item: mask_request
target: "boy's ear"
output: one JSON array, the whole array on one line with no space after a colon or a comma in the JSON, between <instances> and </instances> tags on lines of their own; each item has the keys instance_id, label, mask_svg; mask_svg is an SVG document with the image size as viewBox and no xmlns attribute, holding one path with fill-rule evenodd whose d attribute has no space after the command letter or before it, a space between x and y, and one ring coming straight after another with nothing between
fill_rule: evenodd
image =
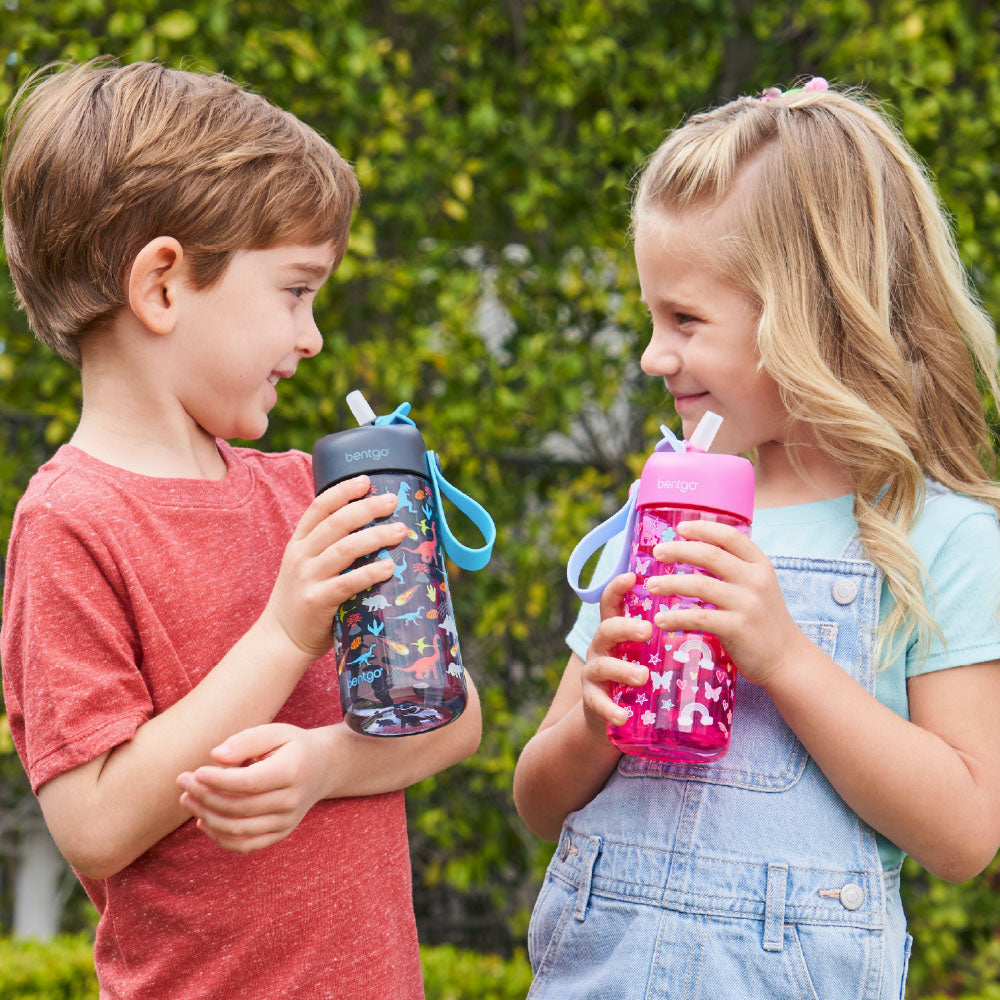
<instances>
[{"instance_id":1,"label":"boy's ear","mask_svg":"<svg viewBox=\"0 0 1000 1000\"><path fill-rule=\"evenodd\" d=\"M153 333L164 334L171 332L176 322L176 311L178 287L183 280L184 252L180 243L172 237L161 236L154 239L144 246L135 257L128 278L128 299L130 308L143 325Z\"/></svg>"}]
</instances>

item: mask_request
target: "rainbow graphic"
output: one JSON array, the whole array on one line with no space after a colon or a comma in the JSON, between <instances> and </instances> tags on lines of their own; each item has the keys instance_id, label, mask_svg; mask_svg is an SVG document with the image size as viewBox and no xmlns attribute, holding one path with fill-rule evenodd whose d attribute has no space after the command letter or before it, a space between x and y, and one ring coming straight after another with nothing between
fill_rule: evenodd
<instances>
[{"instance_id":1,"label":"rainbow graphic","mask_svg":"<svg viewBox=\"0 0 1000 1000\"><path fill-rule=\"evenodd\" d=\"M681 663L688 663L691 658L691 651L698 651L701 655L700 668L708 670L714 669L715 663L711 648L702 637L692 636L685 640L673 654L674 659Z\"/></svg>"},{"instance_id":2,"label":"rainbow graphic","mask_svg":"<svg viewBox=\"0 0 1000 1000\"><path fill-rule=\"evenodd\" d=\"M701 724L705 726L711 726L715 721L710 709L701 703L695 701L691 701L684 705L679 714L677 722L678 728L684 731L689 732L693 726L695 714L699 715Z\"/></svg>"}]
</instances>

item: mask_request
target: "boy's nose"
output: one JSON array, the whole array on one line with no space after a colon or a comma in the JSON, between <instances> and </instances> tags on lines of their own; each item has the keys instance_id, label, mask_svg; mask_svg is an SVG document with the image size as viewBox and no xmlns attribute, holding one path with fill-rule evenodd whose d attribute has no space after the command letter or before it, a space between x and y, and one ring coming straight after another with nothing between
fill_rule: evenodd
<instances>
[{"instance_id":1,"label":"boy's nose","mask_svg":"<svg viewBox=\"0 0 1000 1000\"><path fill-rule=\"evenodd\" d=\"M313 316L310 314L307 322L305 322L300 330L295 349L304 357L312 357L319 353L323 344L323 339Z\"/></svg>"}]
</instances>

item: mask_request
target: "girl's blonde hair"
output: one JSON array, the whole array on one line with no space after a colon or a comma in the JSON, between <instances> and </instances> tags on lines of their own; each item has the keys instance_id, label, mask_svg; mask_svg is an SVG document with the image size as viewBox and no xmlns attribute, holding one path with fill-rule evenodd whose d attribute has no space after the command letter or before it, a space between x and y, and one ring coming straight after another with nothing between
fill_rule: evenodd
<instances>
[{"instance_id":1,"label":"girl's blonde hair","mask_svg":"<svg viewBox=\"0 0 1000 1000\"><path fill-rule=\"evenodd\" d=\"M126 278L138 251L155 236L173 236L183 245L195 287L206 288L220 279L235 252L295 243L314 245L333 241L338 261L346 249L350 219L360 191L351 167L322 136L290 114L221 75L189 72L143 62L122 66L106 56L85 64L49 66L28 78L15 96L7 113L2 166L3 229L9 265L19 299L38 338L70 362L79 365L79 335L98 328L126 304Z\"/></svg>"},{"instance_id":2,"label":"girl's blonde hair","mask_svg":"<svg viewBox=\"0 0 1000 1000\"><path fill-rule=\"evenodd\" d=\"M851 474L855 513L865 553L883 572L896 603L879 636L883 644L916 628L921 650L938 630L924 597L925 571L907 536L924 500L925 475L949 488L981 500L1000 512L1000 488L990 479L996 468L976 375L995 400L999 397L996 334L963 269L945 214L917 157L875 103L858 92L799 90L766 100L744 97L689 119L656 150L641 175L633 205L633 228L651 213L712 209L734 192L735 232L720 242L717 259L722 276L751 296L759 309L757 333L761 367L775 379L790 417L810 427L822 452Z\"/></svg>"}]
</instances>

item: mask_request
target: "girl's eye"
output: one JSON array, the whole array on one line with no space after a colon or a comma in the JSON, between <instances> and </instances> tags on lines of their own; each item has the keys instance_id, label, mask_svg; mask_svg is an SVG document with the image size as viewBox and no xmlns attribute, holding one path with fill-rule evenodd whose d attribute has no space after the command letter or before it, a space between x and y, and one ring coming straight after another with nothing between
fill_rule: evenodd
<instances>
[{"instance_id":1,"label":"girl's eye","mask_svg":"<svg viewBox=\"0 0 1000 1000\"><path fill-rule=\"evenodd\" d=\"M312 291L313 290L305 286L288 287L288 291L296 297L300 298L304 295Z\"/></svg>"},{"instance_id":2,"label":"girl's eye","mask_svg":"<svg viewBox=\"0 0 1000 1000\"><path fill-rule=\"evenodd\" d=\"M699 322L698 317L691 314L679 312L675 314L675 319L679 325L685 325L690 323Z\"/></svg>"}]
</instances>

